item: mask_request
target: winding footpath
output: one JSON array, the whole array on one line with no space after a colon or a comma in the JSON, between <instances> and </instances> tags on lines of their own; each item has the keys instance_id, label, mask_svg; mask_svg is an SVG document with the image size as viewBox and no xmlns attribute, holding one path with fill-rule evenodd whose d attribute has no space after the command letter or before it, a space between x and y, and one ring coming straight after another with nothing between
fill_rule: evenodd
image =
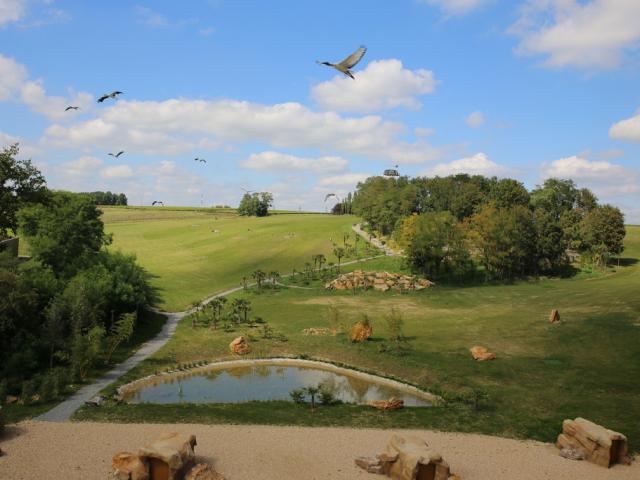
<instances>
[{"instance_id":1,"label":"winding footpath","mask_svg":"<svg viewBox=\"0 0 640 480\"><path fill-rule=\"evenodd\" d=\"M70 420L75 411L98 394L102 390L135 367L141 362L151 356L167 343L174 333L180 320L194 311L194 308L189 310L180 312L167 312L156 310L155 311L166 316L167 320L162 329L157 336L145 343L130 357L99 378L95 382L81 388L70 397L48 411L35 418L36 420L54 422L66 422ZM240 291L243 287L239 286L218 293L204 299L200 304L204 305L216 298L227 296ZM342 267L380 257L374 256L342 263ZM282 277L292 276L288 274ZM252 283L248 287L256 284Z\"/></svg>"}]
</instances>

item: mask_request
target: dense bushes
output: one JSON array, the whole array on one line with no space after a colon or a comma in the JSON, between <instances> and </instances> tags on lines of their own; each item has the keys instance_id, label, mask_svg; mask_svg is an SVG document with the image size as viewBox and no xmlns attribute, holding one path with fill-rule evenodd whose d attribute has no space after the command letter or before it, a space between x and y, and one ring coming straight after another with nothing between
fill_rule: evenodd
<instances>
[{"instance_id":1,"label":"dense bushes","mask_svg":"<svg viewBox=\"0 0 640 480\"><path fill-rule=\"evenodd\" d=\"M245 193L238 208L239 215L250 216L255 216L262 217L268 215L268 211L273 202L273 195L268 192L263 192L259 193Z\"/></svg>"},{"instance_id":2,"label":"dense bushes","mask_svg":"<svg viewBox=\"0 0 640 480\"><path fill-rule=\"evenodd\" d=\"M461 174L447 177L423 178L397 178L371 177L359 185L353 201L353 211L364 219L370 227L384 235L393 235L406 251L408 261L413 269L435 279L468 279L477 276L479 265L487 280L508 281L528 275L557 274L565 271L568 265L567 249L573 249L580 253L585 261L604 265L610 257L622 253L625 232L623 215L618 208L608 205L599 205L594 194L587 189L578 189L571 180L549 179L529 193L519 181Z\"/></svg>"}]
</instances>

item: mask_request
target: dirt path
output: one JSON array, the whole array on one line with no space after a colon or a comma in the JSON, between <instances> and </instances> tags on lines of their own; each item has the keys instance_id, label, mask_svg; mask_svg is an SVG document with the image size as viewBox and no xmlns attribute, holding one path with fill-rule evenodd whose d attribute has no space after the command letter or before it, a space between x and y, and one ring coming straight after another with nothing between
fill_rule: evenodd
<instances>
[{"instance_id":1,"label":"dirt path","mask_svg":"<svg viewBox=\"0 0 640 480\"><path fill-rule=\"evenodd\" d=\"M387 256L402 256L402 252L391 248L385 244L384 244L377 238L369 234L362 229L361 224L356 224L351 227L355 232L367 241L376 247L384 251Z\"/></svg>"},{"instance_id":2,"label":"dirt path","mask_svg":"<svg viewBox=\"0 0 640 480\"><path fill-rule=\"evenodd\" d=\"M264 480L355 480L376 480L382 477L366 473L354 466L354 457L363 455L367 456L382 452L393 430L329 428L179 424L174 425L90 423L55 423L30 421L11 426L2 444L6 454L0 458L0 478L8 480L102 480L110 477L112 456L119 451L135 451L162 433L175 431L195 434L197 438L196 454L199 460L209 462L229 480L259 479ZM640 476L640 463L636 462L630 466L619 465L608 469L585 462L562 459L553 445L529 441L522 441L479 435L416 430L397 432L402 434L410 433L420 436L449 463L453 472L468 480L637 480Z\"/></svg>"}]
</instances>

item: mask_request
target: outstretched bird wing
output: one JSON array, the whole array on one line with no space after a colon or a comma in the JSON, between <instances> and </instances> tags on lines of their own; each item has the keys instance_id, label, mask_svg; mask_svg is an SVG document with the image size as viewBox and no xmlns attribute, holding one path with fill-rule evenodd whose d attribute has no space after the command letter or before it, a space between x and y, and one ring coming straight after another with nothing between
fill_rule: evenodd
<instances>
[{"instance_id":1,"label":"outstretched bird wing","mask_svg":"<svg viewBox=\"0 0 640 480\"><path fill-rule=\"evenodd\" d=\"M353 53L343 60L338 64L347 69L354 67L362 58L366 52L366 47L362 46Z\"/></svg>"},{"instance_id":2,"label":"outstretched bird wing","mask_svg":"<svg viewBox=\"0 0 640 480\"><path fill-rule=\"evenodd\" d=\"M97 101L98 103L102 103L103 102L108 98L111 96L107 95L102 95Z\"/></svg>"},{"instance_id":3,"label":"outstretched bird wing","mask_svg":"<svg viewBox=\"0 0 640 480\"><path fill-rule=\"evenodd\" d=\"M124 153L126 152L123 151L119 151L115 156L116 158L120 156Z\"/></svg>"},{"instance_id":4,"label":"outstretched bird wing","mask_svg":"<svg viewBox=\"0 0 640 480\"><path fill-rule=\"evenodd\" d=\"M331 193L330 193L326 195L324 200L325 202L331 197L336 195L332 193Z\"/></svg>"}]
</instances>

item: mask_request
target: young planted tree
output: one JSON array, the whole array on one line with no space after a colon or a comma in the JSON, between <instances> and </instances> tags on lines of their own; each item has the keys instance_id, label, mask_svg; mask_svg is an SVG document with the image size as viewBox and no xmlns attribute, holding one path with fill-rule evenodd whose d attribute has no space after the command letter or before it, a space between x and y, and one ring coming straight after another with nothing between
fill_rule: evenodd
<instances>
[{"instance_id":1,"label":"young planted tree","mask_svg":"<svg viewBox=\"0 0 640 480\"><path fill-rule=\"evenodd\" d=\"M390 339L395 342L399 342L404 339L403 330L404 321L402 315L400 311L393 306L385 316L385 318Z\"/></svg>"},{"instance_id":2,"label":"young planted tree","mask_svg":"<svg viewBox=\"0 0 640 480\"><path fill-rule=\"evenodd\" d=\"M107 340L108 341L108 345L106 362L109 363L113 354L120 344L128 341L131 337L134 331L137 319L137 315L136 312L122 314L112 327L111 332Z\"/></svg>"},{"instance_id":3,"label":"young planted tree","mask_svg":"<svg viewBox=\"0 0 640 480\"><path fill-rule=\"evenodd\" d=\"M345 248L341 247L335 247L333 251L334 254L338 260L338 272L340 271L341 261L341 260L346 254L346 252Z\"/></svg>"},{"instance_id":4,"label":"young planted tree","mask_svg":"<svg viewBox=\"0 0 640 480\"><path fill-rule=\"evenodd\" d=\"M258 291L261 291L262 287L262 284L266 276L265 272L261 271L263 270L257 269L259 270L255 270L252 274L253 279L255 280Z\"/></svg>"},{"instance_id":5,"label":"young planted tree","mask_svg":"<svg viewBox=\"0 0 640 480\"><path fill-rule=\"evenodd\" d=\"M306 394L309 395L311 402L311 410L314 411L315 409L315 403L316 397L320 392L320 388L316 386L310 386L303 389Z\"/></svg>"},{"instance_id":6,"label":"young planted tree","mask_svg":"<svg viewBox=\"0 0 640 480\"><path fill-rule=\"evenodd\" d=\"M318 271L322 270L323 266L326 262L326 258L324 254L318 254L317 257L318 267Z\"/></svg>"},{"instance_id":7,"label":"young planted tree","mask_svg":"<svg viewBox=\"0 0 640 480\"><path fill-rule=\"evenodd\" d=\"M272 286L274 288L276 287L278 282L281 277L280 273L278 271L272 270L274 271L269 272L268 276Z\"/></svg>"}]
</instances>

